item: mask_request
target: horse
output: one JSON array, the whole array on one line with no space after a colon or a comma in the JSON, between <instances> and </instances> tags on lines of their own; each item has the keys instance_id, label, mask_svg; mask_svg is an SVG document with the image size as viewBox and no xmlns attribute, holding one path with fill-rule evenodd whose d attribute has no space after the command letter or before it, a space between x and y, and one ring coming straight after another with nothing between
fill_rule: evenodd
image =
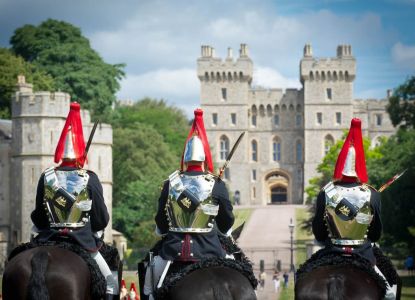
<instances>
[{"instance_id":1,"label":"horse","mask_svg":"<svg viewBox=\"0 0 415 300\"><path fill-rule=\"evenodd\" d=\"M295 300L335 300L358 299L375 300L382 299L384 293L375 280L368 274L364 271L357 268L331 265L317 268L306 274L300 279L296 281L295 288Z\"/></svg>"},{"instance_id":2,"label":"horse","mask_svg":"<svg viewBox=\"0 0 415 300\"><path fill-rule=\"evenodd\" d=\"M54 299L69 300L82 299L87 300L92 299L90 294L91 286L91 277L89 269L85 261L79 256L71 251L54 246L40 246L22 252L15 256L7 263L5 271L3 275L3 296L4 300L13 299L19 300L27 299L31 300L40 299Z\"/></svg>"},{"instance_id":3,"label":"horse","mask_svg":"<svg viewBox=\"0 0 415 300\"><path fill-rule=\"evenodd\" d=\"M166 298L173 300L182 300L189 299L208 300L221 299L225 300L229 299L248 300L252 300L257 299L254 289L248 279L238 271L227 267L209 267L211 268L200 269L188 274L173 287Z\"/></svg>"}]
</instances>

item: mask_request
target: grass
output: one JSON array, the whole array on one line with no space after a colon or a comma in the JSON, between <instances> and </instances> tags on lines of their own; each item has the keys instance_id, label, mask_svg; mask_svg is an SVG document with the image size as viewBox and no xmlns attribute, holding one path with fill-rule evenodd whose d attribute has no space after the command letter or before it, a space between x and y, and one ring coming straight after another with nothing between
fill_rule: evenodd
<instances>
[{"instance_id":1,"label":"grass","mask_svg":"<svg viewBox=\"0 0 415 300\"><path fill-rule=\"evenodd\" d=\"M410 300L410 299L414 300L415 298L415 276L405 276L401 275L401 277L403 284L402 295L401 299L404 300Z\"/></svg>"},{"instance_id":2,"label":"grass","mask_svg":"<svg viewBox=\"0 0 415 300\"><path fill-rule=\"evenodd\" d=\"M296 270L300 264L304 263L306 259L306 242L313 240L312 234L302 229L301 230L301 225L302 221L308 218L308 212L306 208L297 208L296 210L295 239L294 243L295 253L294 251L295 257L295 264ZM294 288L293 273L290 273L289 284L287 288L282 287L279 299L282 300L290 300L294 299Z\"/></svg>"},{"instance_id":3,"label":"grass","mask_svg":"<svg viewBox=\"0 0 415 300\"><path fill-rule=\"evenodd\" d=\"M248 221L251 215L253 210L249 208L244 208L242 209L234 209L235 223L234 221L233 229L235 229L243 223Z\"/></svg>"}]
</instances>

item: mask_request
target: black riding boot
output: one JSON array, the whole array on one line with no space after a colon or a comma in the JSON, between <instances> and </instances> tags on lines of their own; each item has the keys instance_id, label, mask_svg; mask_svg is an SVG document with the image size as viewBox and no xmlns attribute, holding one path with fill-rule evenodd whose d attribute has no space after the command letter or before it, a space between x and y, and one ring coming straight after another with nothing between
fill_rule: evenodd
<instances>
[{"instance_id":1,"label":"black riding boot","mask_svg":"<svg viewBox=\"0 0 415 300\"><path fill-rule=\"evenodd\" d=\"M105 300L119 300L120 298L120 296L119 295L107 294L106 293Z\"/></svg>"}]
</instances>

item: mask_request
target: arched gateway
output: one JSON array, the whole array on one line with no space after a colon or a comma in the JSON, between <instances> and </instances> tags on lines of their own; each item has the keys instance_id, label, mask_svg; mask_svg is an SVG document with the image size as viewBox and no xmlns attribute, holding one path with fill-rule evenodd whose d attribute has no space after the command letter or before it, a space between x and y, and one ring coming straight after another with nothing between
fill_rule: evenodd
<instances>
[{"instance_id":1,"label":"arched gateway","mask_svg":"<svg viewBox=\"0 0 415 300\"><path fill-rule=\"evenodd\" d=\"M267 204L271 204L290 203L292 202L291 197L291 185L289 175L285 172L281 170L275 170L268 173L265 177L265 188L267 195Z\"/></svg>"}]
</instances>

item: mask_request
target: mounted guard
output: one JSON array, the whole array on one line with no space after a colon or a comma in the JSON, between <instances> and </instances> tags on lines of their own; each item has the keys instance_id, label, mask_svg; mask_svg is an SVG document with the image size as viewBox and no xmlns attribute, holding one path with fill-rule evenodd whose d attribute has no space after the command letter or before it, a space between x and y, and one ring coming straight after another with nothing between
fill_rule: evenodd
<instances>
[{"instance_id":1,"label":"mounted guard","mask_svg":"<svg viewBox=\"0 0 415 300\"><path fill-rule=\"evenodd\" d=\"M103 245L102 234L109 221L109 215L104 200L102 186L97 175L91 171L83 168L86 161L86 151L79 104L75 102L70 104L70 110L55 152L54 161L60 166L47 168L42 174L38 183L35 209L30 216L38 233L34 240L43 243L52 240L63 240L74 241L88 251L97 264L106 282L106 299L114 299L119 292L117 273L111 270L99 251Z\"/></svg>"},{"instance_id":2,"label":"mounted guard","mask_svg":"<svg viewBox=\"0 0 415 300\"><path fill-rule=\"evenodd\" d=\"M182 156L180 169L172 173L164 183L159 200L158 209L155 219L156 223L156 232L163 237L157 255L151 261L146 271L144 289L144 294L149 296L149 299L154 299L154 291L161 286L169 267L172 262L179 262L183 264L195 263L208 258L218 257L225 258L226 254L218 237L218 231L225 235L231 228L234 221L232 207L225 184L219 177L213 174L213 163L203 121L203 113L202 109L196 109L194 121L185 144L185 148Z\"/></svg>"},{"instance_id":3,"label":"mounted guard","mask_svg":"<svg viewBox=\"0 0 415 300\"><path fill-rule=\"evenodd\" d=\"M381 277L386 278L376 265L377 260L385 260L378 247L375 254L373 244L381 238L382 226L380 215L381 204L380 199L380 193L374 188L367 184L368 180L363 144L360 119L354 118L351 122L351 127L337 160L332 181L323 187L317 198L315 216L312 223L313 233L317 241L324 243L326 247L323 251L347 256L356 255L363 258L370 263ZM386 299L395 299L396 291L387 283Z\"/></svg>"}]
</instances>

